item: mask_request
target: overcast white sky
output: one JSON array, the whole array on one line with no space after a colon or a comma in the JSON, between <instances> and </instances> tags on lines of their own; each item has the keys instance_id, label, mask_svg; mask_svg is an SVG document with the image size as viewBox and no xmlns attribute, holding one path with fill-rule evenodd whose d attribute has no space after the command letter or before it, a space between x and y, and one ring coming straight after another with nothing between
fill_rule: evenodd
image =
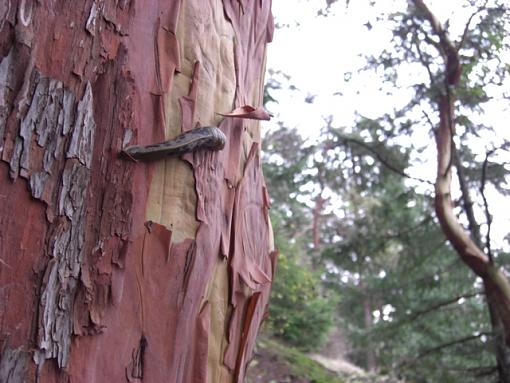
<instances>
[{"instance_id":1,"label":"overcast white sky","mask_svg":"<svg viewBox=\"0 0 510 383\"><path fill-rule=\"evenodd\" d=\"M317 17L317 11L326 1L308 0L295 0L293 1L273 1L273 10L276 23L284 26L276 30L274 40L268 47L268 69L283 72L290 77L290 83L298 89L289 93L286 88L277 94L279 105L270 105L274 112L289 126L299 127L303 133L313 135L323 124L322 116L334 115L338 125L351 124L355 110L367 117L377 117L405 100L401 89L398 97L389 97L383 92L377 91L381 84L377 74L356 76L356 70L364 65L362 54L377 54L389 46L391 37L389 26L374 21L376 17L397 10L405 10L406 0L379 1L371 8L368 0L351 0L348 9L342 0L333 5L330 14L326 17ZM450 31L453 36L460 36L470 13L461 7L463 0L428 0L428 4L440 20L450 20ZM305 102L306 96L315 96L313 105ZM344 78L354 72L353 81L347 83ZM369 31L364 25L369 20L374 28ZM422 71L411 74L414 76L426 74ZM297 105L301 112L296 114Z\"/></svg>"},{"instance_id":2,"label":"overcast white sky","mask_svg":"<svg viewBox=\"0 0 510 383\"><path fill-rule=\"evenodd\" d=\"M282 121L285 126L298 128L302 135L313 141L324 125L324 117L332 115L334 119L334 126L352 126L356 112L367 117L376 118L406 102L406 89L399 89L398 94L387 95L391 89L384 88L380 92L381 82L378 73L358 75L356 71L364 65L362 54L377 54L389 46L391 35L388 25L375 21L377 16L397 10L405 10L407 0L376 1L374 6L370 8L368 0L351 0L347 9L343 0L333 5L328 17L317 16L317 11L326 2L314 0L273 1L274 21L282 27L276 29L273 42L269 44L267 70L280 71L291 78L282 84L284 89L272 92L273 97L279 101L267 106L275 116L272 121L265 125L266 130L278 129L277 121ZM441 21L450 20L450 31L453 37L461 35L470 13L461 7L463 0L430 0L426 2ZM510 138L508 102L491 105L484 121L497 129L499 134ZM497 231L499 244L510 226L510 214L504 201L490 194L493 204L498 204L498 212L494 218L493 229ZM428 155L429 161L413 171L418 172L417 176L428 178L433 181L435 177L435 148L431 145ZM413 77L426 75L423 71L408 74ZM369 31L364 25L368 20L374 28ZM429 140L424 129L421 140ZM481 153L485 150L483 140L479 145ZM296 89L289 89L291 85Z\"/></svg>"}]
</instances>

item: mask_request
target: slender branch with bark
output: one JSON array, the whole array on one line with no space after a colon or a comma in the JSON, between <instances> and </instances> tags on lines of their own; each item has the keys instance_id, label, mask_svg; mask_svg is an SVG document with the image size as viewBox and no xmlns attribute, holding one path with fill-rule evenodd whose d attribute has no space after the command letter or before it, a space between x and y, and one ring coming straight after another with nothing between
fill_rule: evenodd
<instances>
[{"instance_id":1,"label":"slender branch with bark","mask_svg":"<svg viewBox=\"0 0 510 383\"><path fill-rule=\"evenodd\" d=\"M462 48L464 45L467 35L468 34L470 25L474 17L486 8L488 1L489 0L485 0L484 4L474 12L472 13L467 22L464 29L463 34L457 46L457 52L459 52Z\"/></svg>"},{"instance_id":2,"label":"slender branch with bark","mask_svg":"<svg viewBox=\"0 0 510 383\"><path fill-rule=\"evenodd\" d=\"M479 248L483 248L482 244L480 231L479 226L476 220L473 207L474 205L473 201L471 197L467 181L465 174L465 170L460 157L458 150L454 147L453 155L453 159L457 172L457 177L459 184L461 192L461 196L460 200L464 208L464 212L466 215L468 223L468 229L475 243Z\"/></svg>"},{"instance_id":3,"label":"slender branch with bark","mask_svg":"<svg viewBox=\"0 0 510 383\"><path fill-rule=\"evenodd\" d=\"M486 219L487 229L485 245L487 250L487 253L491 262L494 262L492 253L491 248L491 242L490 238L491 232L492 217L490 213L487 199L485 193L485 187L486 183L487 173L488 160L491 154L493 154L496 149L494 149L487 152L485 159L482 166L482 170L480 192L483 200L484 206L484 211Z\"/></svg>"},{"instance_id":4,"label":"slender branch with bark","mask_svg":"<svg viewBox=\"0 0 510 383\"><path fill-rule=\"evenodd\" d=\"M493 305L502 324L507 345L510 345L510 284L504 273L492 263L490 259L470 237L462 227L454 213L451 192L452 171L451 166L454 158L453 139L455 132L454 106L455 96L450 90L458 86L462 69L457 49L450 40L439 22L422 0L413 0L414 4L430 23L433 31L440 40L441 52L444 59L446 92L440 95L437 102L440 115L440 120L436 138L438 156L437 176L435 186L435 210L444 233L460 257L471 269L477 275L483 280L489 302Z\"/></svg>"}]
</instances>

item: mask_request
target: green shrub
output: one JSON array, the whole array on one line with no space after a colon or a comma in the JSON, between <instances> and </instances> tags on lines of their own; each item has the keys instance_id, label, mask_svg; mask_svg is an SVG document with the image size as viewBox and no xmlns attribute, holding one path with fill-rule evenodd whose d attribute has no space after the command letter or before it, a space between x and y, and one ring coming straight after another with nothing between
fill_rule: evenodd
<instances>
[{"instance_id":1,"label":"green shrub","mask_svg":"<svg viewBox=\"0 0 510 383\"><path fill-rule=\"evenodd\" d=\"M320 274L312 272L298 263L291 257L280 255L277 272L273 287L269 308L270 314L268 320L270 330L274 335L303 350L311 350L320 346L332 324L336 301L329 297L322 296Z\"/></svg>"}]
</instances>

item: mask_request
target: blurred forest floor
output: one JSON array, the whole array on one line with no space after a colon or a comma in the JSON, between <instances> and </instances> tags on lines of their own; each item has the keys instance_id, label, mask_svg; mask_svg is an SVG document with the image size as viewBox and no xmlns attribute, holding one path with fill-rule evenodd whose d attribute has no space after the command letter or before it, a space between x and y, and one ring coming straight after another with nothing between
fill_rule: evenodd
<instances>
[{"instance_id":1,"label":"blurred forest floor","mask_svg":"<svg viewBox=\"0 0 510 383\"><path fill-rule=\"evenodd\" d=\"M334 333L331 342L327 342L325 346L317 352L312 354L305 353L274 338L262 330L259 336L256 351L247 373L246 383L378 383L403 383L390 378L370 374L346 360L342 350L345 346L343 340Z\"/></svg>"}]
</instances>

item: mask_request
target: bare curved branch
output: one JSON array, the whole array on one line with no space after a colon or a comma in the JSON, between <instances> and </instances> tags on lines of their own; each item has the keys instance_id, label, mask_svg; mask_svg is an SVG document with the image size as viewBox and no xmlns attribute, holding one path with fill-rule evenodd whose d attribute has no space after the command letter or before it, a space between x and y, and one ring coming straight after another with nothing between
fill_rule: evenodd
<instances>
[{"instance_id":1,"label":"bare curved branch","mask_svg":"<svg viewBox=\"0 0 510 383\"><path fill-rule=\"evenodd\" d=\"M502 271L493 264L491 260L469 236L458 220L454 212L451 191L452 171L451 166L453 162L455 148L453 139L455 132L454 104L455 94L449 90L458 86L462 69L457 50L453 45L439 22L422 0L413 0L414 4L421 10L431 25L434 32L440 40L444 52L445 66L445 82L446 92L438 98L439 126L436 136L437 156L438 167L435 188L435 208L437 216L443 231L461 259L469 266L474 273L482 278L490 306L493 306L496 311L504 329L504 337L507 345L510 345L510 283Z\"/></svg>"}]
</instances>

